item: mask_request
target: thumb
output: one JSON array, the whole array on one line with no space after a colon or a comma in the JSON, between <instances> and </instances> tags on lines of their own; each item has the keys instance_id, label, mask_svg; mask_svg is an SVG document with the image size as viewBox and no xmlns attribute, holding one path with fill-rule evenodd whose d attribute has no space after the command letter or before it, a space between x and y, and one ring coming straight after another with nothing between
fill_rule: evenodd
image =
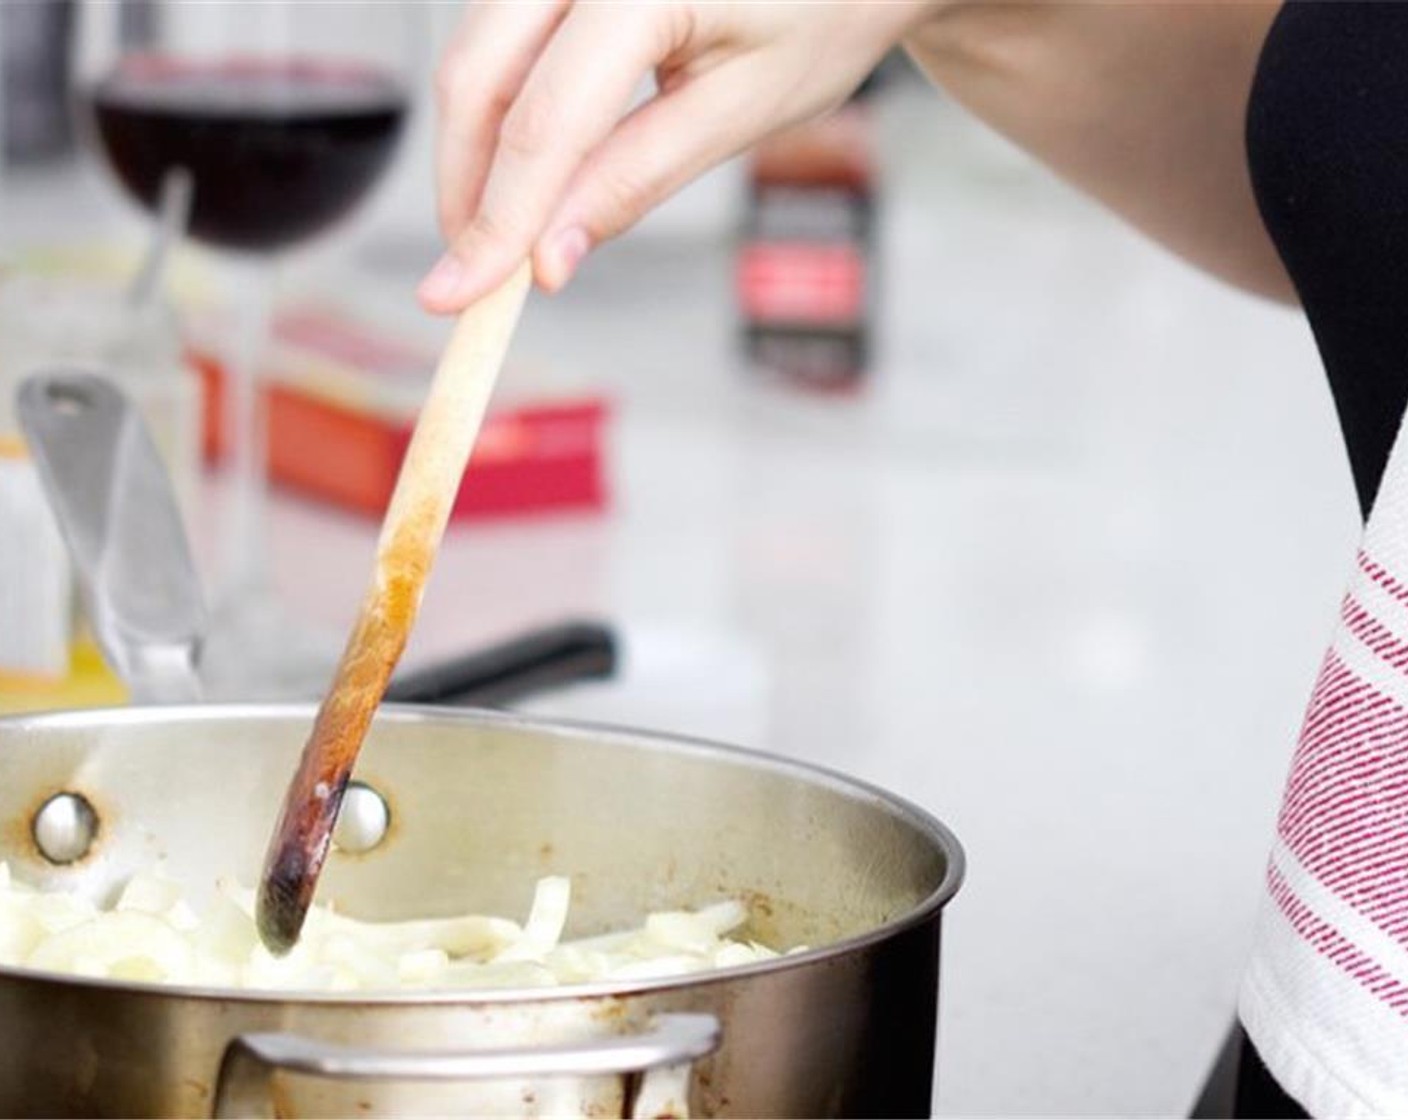
<instances>
[{"instance_id":1,"label":"thumb","mask_svg":"<svg viewBox=\"0 0 1408 1120\"><path fill-rule=\"evenodd\" d=\"M463 230L422 281L417 294L422 304L433 313L447 314L459 311L465 302L464 293L492 290L505 281L518 263L526 257L531 247L535 230L530 222L498 217L482 209Z\"/></svg>"}]
</instances>

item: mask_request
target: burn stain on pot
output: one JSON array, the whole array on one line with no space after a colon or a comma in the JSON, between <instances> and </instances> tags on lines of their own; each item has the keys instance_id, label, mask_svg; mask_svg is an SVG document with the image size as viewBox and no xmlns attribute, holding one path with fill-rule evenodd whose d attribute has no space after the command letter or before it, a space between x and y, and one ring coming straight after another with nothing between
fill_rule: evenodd
<instances>
[{"instance_id":1,"label":"burn stain on pot","mask_svg":"<svg viewBox=\"0 0 1408 1120\"><path fill-rule=\"evenodd\" d=\"M769 921L775 918L776 906L772 897L765 892L753 890L739 891L739 896L748 910L750 918L758 918Z\"/></svg>"},{"instance_id":2,"label":"burn stain on pot","mask_svg":"<svg viewBox=\"0 0 1408 1120\"><path fill-rule=\"evenodd\" d=\"M180 1084L189 1094L201 1101L208 1101L211 1095L210 1086L204 1081L194 1078L184 1078Z\"/></svg>"},{"instance_id":3,"label":"burn stain on pot","mask_svg":"<svg viewBox=\"0 0 1408 1120\"><path fill-rule=\"evenodd\" d=\"M743 928L745 934L766 944L773 944L779 940L776 925L776 916L777 906L773 896L760 890L731 888L720 885L719 890L720 894L737 898L744 906L747 912L747 918Z\"/></svg>"},{"instance_id":4,"label":"burn stain on pot","mask_svg":"<svg viewBox=\"0 0 1408 1120\"><path fill-rule=\"evenodd\" d=\"M742 928L743 935L766 944L777 946L806 944L814 948L836 941L848 935L850 927L846 922L833 916L790 901L771 892L719 882L715 888L719 895L737 899L745 906L748 916Z\"/></svg>"},{"instance_id":5,"label":"burn stain on pot","mask_svg":"<svg viewBox=\"0 0 1408 1120\"><path fill-rule=\"evenodd\" d=\"M288 1086L283 1083L283 1079L274 1074L269 1081L269 1089L270 1105L273 1116L280 1119L295 1117L299 1114L295 1102L291 1097Z\"/></svg>"},{"instance_id":6,"label":"burn stain on pot","mask_svg":"<svg viewBox=\"0 0 1408 1120\"><path fill-rule=\"evenodd\" d=\"M727 1112L730 1106L730 1098L724 1093L715 1091L713 1061L705 1060L694 1067L691 1086L692 1108L691 1113L696 1112L702 1115L714 1115Z\"/></svg>"},{"instance_id":7,"label":"burn stain on pot","mask_svg":"<svg viewBox=\"0 0 1408 1120\"><path fill-rule=\"evenodd\" d=\"M626 1025L634 1012L628 1003L614 996L595 997L599 1002L590 1010L590 1017L596 1022L620 1026Z\"/></svg>"}]
</instances>

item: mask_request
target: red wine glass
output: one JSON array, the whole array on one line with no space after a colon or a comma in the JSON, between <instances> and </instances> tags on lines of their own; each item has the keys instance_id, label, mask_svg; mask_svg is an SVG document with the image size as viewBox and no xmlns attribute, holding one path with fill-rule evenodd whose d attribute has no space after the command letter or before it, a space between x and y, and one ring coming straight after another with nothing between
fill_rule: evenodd
<instances>
[{"instance_id":1,"label":"red wine glass","mask_svg":"<svg viewBox=\"0 0 1408 1120\"><path fill-rule=\"evenodd\" d=\"M224 550L233 567L216 608L212 644L223 691L251 698L317 693L332 650L314 652L273 596L265 529L267 454L258 377L268 346L272 269L280 255L341 227L389 167L410 110L408 73L419 53L416 5L316 0L215 2L91 0L78 8L74 63L82 133L127 196L149 212L155 210L167 172L184 167L192 183L189 236L224 259L237 285L236 313L224 364L230 375L232 494Z\"/></svg>"}]
</instances>

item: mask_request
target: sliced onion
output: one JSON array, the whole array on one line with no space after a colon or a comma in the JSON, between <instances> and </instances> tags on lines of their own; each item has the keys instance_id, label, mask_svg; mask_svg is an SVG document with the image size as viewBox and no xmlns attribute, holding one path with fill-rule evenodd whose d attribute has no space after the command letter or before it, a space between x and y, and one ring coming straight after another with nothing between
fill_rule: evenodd
<instances>
[{"instance_id":1,"label":"sliced onion","mask_svg":"<svg viewBox=\"0 0 1408 1120\"><path fill-rule=\"evenodd\" d=\"M90 920L55 933L40 942L23 962L30 967L59 972L73 971L117 979L156 982L187 983L193 970L193 948L181 932L159 917L138 911L112 911L100 913Z\"/></svg>"},{"instance_id":2,"label":"sliced onion","mask_svg":"<svg viewBox=\"0 0 1408 1120\"><path fill-rule=\"evenodd\" d=\"M192 909L176 882L156 872L139 872L125 884L112 908L104 911L76 893L38 891L12 879L8 866L0 861L0 964L124 980L274 990L388 990L400 988L478 988L533 987L667 977L775 958L779 952L754 942L728 937L747 921L746 907L732 899L694 910L650 914L641 927L563 942L570 907L572 883L562 876L539 879L524 925L502 918L476 915L394 922L367 922L340 915L324 904L311 908L299 944L285 957L275 958L260 944L253 917L253 891L221 881L204 911Z\"/></svg>"},{"instance_id":3,"label":"sliced onion","mask_svg":"<svg viewBox=\"0 0 1408 1120\"><path fill-rule=\"evenodd\" d=\"M510 944L495 956L495 961L540 960L557 945L565 925L570 905L571 889L570 880L564 877L553 876L540 879L537 883L532 904L520 938Z\"/></svg>"}]
</instances>

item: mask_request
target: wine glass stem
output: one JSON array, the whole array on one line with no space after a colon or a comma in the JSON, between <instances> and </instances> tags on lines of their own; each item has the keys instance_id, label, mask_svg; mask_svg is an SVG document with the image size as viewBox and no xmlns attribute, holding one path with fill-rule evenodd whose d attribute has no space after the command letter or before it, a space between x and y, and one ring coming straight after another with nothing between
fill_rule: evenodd
<instances>
[{"instance_id":1,"label":"wine glass stem","mask_svg":"<svg viewBox=\"0 0 1408 1120\"><path fill-rule=\"evenodd\" d=\"M267 402L264 393L264 367L269 358L271 335L271 309L274 268L262 258L245 258L232 263L235 294L234 334L229 343L230 462L233 488L228 527L229 596L239 602L273 594L267 528L268 452Z\"/></svg>"}]
</instances>

